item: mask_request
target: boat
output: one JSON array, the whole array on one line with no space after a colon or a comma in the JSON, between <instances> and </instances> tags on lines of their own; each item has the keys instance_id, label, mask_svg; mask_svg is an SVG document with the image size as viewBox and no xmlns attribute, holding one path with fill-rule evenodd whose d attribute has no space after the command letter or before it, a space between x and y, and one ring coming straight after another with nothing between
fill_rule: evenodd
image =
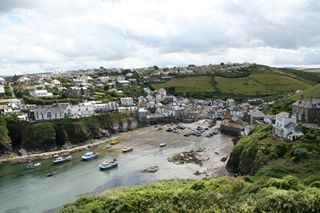
<instances>
[{"instance_id":1,"label":"boat","mask_svg":"<svg viewBox=\"0 0 320 213\"><path fill-rule=\"evenodd\" d=\"M164 147L168 144L165 143L160 143L160 147Z\"/></svg>"},{"instance_id":2,"label":"boat","mask_svg":"<svg viewBox=\"0 0 320 213\"><path fill-rule=\"evenodd\" d=\"M26 169L34 169L41 166L41 163L34 163L30 161L29 161L27 165L26 164Z\"/></svg>"},{"instance_id":3,"label":"boat","mask_svg":"<svg viewBox=\"0 0 320 213\"><path fill-rule=\"evenodd\" d=\"M106 170L117 167L118 166L118 162L117 164L116 159L113 160L109 162L107 162L107 161L99 165L99 169L102 170Z\"/></svg>"},{"instance_id":4,"label":"boat","mask_svg":"<svg viewBox=\"0 0 320 213\"><path fill-rule=\"evenodd\" d=\"M110 144L113 145L120 143L121 142L117 139L113 139L115 140L112 140Z\"/></svg>"},{"instance_id":5,"label":"boat","mask_svg":"<svg viewBox=\"0 0 320 213\"><path fill-rule=\"evenodd\" d=\"M105 146L105 149L108 149L112 147L112 146L113 145L109 144Z\"/></svg>"},{"instance_id":6,"label":"boat","mask_svg":"<svg viewBox=\"0 0 320 213\"><path fill-rule=\"evenodd\" d=\"M129 152L134 150L133 149L132 147L123 147L122 150L123 153Z\"/></svg>"},{"instance_id":7,"label":"boat","mask_svg":"<svg viewBox=\"0 0 320 213\"><path fill-rule=\"evenodd\" d=\"M86 161L90 160L95 159L99 156L99 153L93 152L89 152L85 153L82 157L81 156L82 160Z\"/></svg>"},{"instance_id":8,"label":"boat","mask_svg":"<svg viewBox=\"0 0 320 213\"><path fill-rule=\"evenodd\" d=\"M70 155L68 156L64 156L56 158L53 162L54 165L56 165L68 162L72 160L72 156Z\"/></svg>"},{"instance_id":9,"label":"boat","mask_svg":"<svg viewBox=\"0 0 320 213\"><path fill-rule=\"evenodd\" d=\"M50 177L54 175L54 173L49 173L45 176Z\"/></svg>"}]
</instances>

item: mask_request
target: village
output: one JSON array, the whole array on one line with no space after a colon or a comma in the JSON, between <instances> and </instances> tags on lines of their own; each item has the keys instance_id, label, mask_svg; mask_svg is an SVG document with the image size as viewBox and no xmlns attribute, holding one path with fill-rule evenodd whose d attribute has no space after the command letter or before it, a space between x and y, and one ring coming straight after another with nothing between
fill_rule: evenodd
<instances>
[{"instance_id":1,"label":"village","mask_svg":"<svg viewBox=\"0 0 320 213\"><path fill-rule=\"evenodd\" d=\"M266 114L263 111L275 102L267 102L260 98L247 99L241 102L229 98L223 99L209 99L205 100L171 95L165 88L155 89L148 85L153 82L157 82L172 78L174 74L190 74L194 72L205 72L208 67L218 72L235 72L249 65L245 64L220 64L203 66L190 69L191 65L182 68L160 69L156 66L150 68L130 70L101 68L83 71L22 75L15 79L10 78L8 83L4 78L0 78L0 115L7 116L13 114L19 119L30 122L69 118L73 119L92 116L96 114L107 112L117 112L131 115L137 119L140 126L165 123L189 123L209 118L212 122L221 121L221 126L219 130L223 133L237 137L244 135L248 135L257 123L266 123L272 125L274 134L279 137L290 140L295 140L303 135L302 127L317 128L317 116L320 111L320 99L306 99L302 97L297 101L293 103L291 112L282 112L276 115ZM194 130L195 136L200 134L198 130Z\"/></svg>"}]
</instances>

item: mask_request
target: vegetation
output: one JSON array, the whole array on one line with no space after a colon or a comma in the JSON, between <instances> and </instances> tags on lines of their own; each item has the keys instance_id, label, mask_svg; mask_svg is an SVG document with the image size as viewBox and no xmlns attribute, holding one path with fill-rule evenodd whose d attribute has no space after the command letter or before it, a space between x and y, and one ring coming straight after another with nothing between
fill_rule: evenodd
<instances>
[{"instance_id":1,"label":"vegetation","mask_svg":"<svg viewBox=\"0 0 320 213\"><path fill-rule=\"evenodd\" d=\"M314 85L315 84L320 83L320 73L308 72L303 70L289 69L281 69L282 72L295 78L306 82Z\"/></svg>"},{"instance_id":2,"label":"vegetation","mask_svg":"<svg viewBox=\"0 0 320 213\"><path fill-rule=\"evenodd\" d=\"M128 115L113 112L111 113L104 113L88 117L84 117L77 119L65 119L46 121L31 123L19 120L13 116L0 119L0 135L3 139L1 141L11 141L13 150L16 151L22 148L32 151L36 150L41 151L54 149L68 143L76 144L78 143L82 143L90 139L99 138L106 136L106 130L113 134L114 131L112 123L121 119L131 119Z\"/></svg>"},{"instance_id":3,"label":"vegetation","mask_svg":"<svg viewBox=\"0 0 320 213\"><path fill-rule=\"evenodd\" d=\"M293 92L299 89L305 89L309 87L308 84L293 78L280 74L276 74L272 72L263 72L259 73L254 73L249 76L245 78L230 78L216 77L215 80L216 84L216 88L222 93L226 94L231 93L243 95L261 95L272 94Z\"/></svg>"},{"instance_id":4,"label":"vegetation","mask_svg":"<svg viewBox=\"0 0 320 213\"><path fill-rule=\"evenodd\" d=\"M320 212L320 189L315 187L305 186L297 179L291 176L287 176L281 179L275 178L268 179L264 178L258 179L243 178L221 177L211 179L193 180L172 180L160 181L152 184L141 186L137 186L127 189L114 190L97 197L83 197L79 199L73 204L66 205L59 213L82 212L166 212Z\"/></svg>"},{"instance_id":5,"label":"vegetation","mask_svg":"<svg viewBox=\"0 0 320 213\"><path fill-rule=\"evenodd\" d=\"M8 131L6 127L6 122L4 118L0 116L0 153L4 153L7 149L8 145L9 147L10 140L8 135Z\"/></svg>"},{"instance_id":6,"label":"vegetation","mask_svg":"<svg viewBox=\"0 0 320 213\"><path fill-rule=\"evenodd\" d=\"M251 65L249 68L231 72L219 72L196 75L195 74L189 75L181 75L175 76L175 78L163 83L152 84L155 89L166 88L171 91L172 94L198 98L218 98L227 96L232 98L235 97L245 97L272 96L294 92L299 89L306 89L310 87L310 84L313 84L318 81L318 76L314 74L301 71L296 72L296 70L273 68L260 65Z\"/></svg>"},{"instance_id":7,"label":"vegetation","mask_svg":"<svg viewBox=\"0 0 320 213\"><path fill-rule=\"evenodd\" d=\"M306 99L309 98L320 98L320 83L309 88L298 94L288 97L284 99L279 100L275 103L268 109L264 111L267 113L276 114L283 111L291 111L292 105L293 102L301 98L302 97Z\"/></svg>"},{"instance_id":8,"label":"vegetation","mask_svg":"<svg viewBox=\"0 0 320 213\"><path fill-rule=\"evenodd\" d=\"M196 180L167 180L141 186L111 190L99 196L87 197L82 197L72 204L67 205L59 211L63 213L70 212L307 212L320 212L320 130L305 130L305 137L297 141L291 142L272 137L270 125L259 125L251 134L240 139L236 145L228 163L228 168L235 172L245 175L238 177L224 177Z\"/></svg>"}]
</instances>

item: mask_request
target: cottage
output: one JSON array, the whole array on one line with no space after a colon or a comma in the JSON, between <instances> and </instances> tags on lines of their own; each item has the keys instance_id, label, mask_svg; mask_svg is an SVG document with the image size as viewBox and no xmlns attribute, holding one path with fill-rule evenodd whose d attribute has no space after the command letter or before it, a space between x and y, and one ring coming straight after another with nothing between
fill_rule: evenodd
<instances>
[{"instance_id":1,"label":"cottage","mask_svg":"<svg viewBox=\"0 0 320 213\"><path fill-rule=\"evenodd\" d=\"M296 139L302 136L303 134L299 129L296 122L296 117L289 115L291 114L286 112L282 112L276 115L276 121L274 125L273 126L273 133L279 137L291 140L291 141Z\"/></svg>"},{"instance_id":2,"label":"cottage","mask_svg":"<svg viewBox=\"0 0 320 213\"><path fill-rule=\"evenodd\" d=\"M250 116L250 124L254 124L257 121L263 121L266 115L262 112L259 110L253 110L249 112Z\"/></svg>"},{"instance_id":3,"label":"cottage","mask_svg":"<svg viewBox=\"0 0 320 213\"><path fill-rule=\"evenodd\" d=\"M48 92L48 91L44 89L45 90L34 90L30 92L30 94L31 96L36 98L47 97L52 97L53 95L53 94Z\"/></svg>"}]
</instances>

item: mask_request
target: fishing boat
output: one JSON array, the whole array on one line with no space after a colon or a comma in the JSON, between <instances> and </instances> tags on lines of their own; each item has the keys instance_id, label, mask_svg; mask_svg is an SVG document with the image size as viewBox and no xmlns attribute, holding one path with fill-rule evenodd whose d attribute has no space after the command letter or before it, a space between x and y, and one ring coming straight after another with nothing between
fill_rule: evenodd
<instances>
[{"instance_id":1,"label":"fishing boat","mask_svg":"<svg viewBox=\"0 0 320 213\"><path fill-rule=\"evenodd\" d=\"M123 153L129 152L134 150L133 149L132 147L123 147L122 150Z\"/></svg>"},{"instance_id":2,"label":"fishing boat","mask_svg":"<svg viewBox=\"0 0 320 213\"><path fill-rule=\"evenodd\" d=\"M160 143L160 147L164 147L168 144L165 143Z\"/></svg>"},{"instance_id":3,"label":"fishing boat","mask_svg":"<svg viewBox=\"0 0 320 213\"><path fill-rule=\"evenodd\" d=\"M107 162L107 161L99 165L99 169L102 170L106 170L117 167L118 166L118 162L117 164L116 159L113 160L109 162Z\"/></svg>"},{"instance_id":4,"label":"fishing boat","mask_svg":"<svg viewBox=\"0 0 320 213\"><path fill-rule=\"evenodd\" d=\"M41 166L41 163L34 163L30 161L29 161L27 165L26 164L26 169L34 169Z\"/></svg>"},{"instance_id":5,"label":"fishing boat","mask_svg":"<svg viewBox=\"0 0 320 213\"><path fill-rule=\"evenodd\" d=\"M56 158L53 162L54 165L56 165L68 162L72 160L72 156L70 155L68 156L64 156Z\"/></svg>"},{"instance_id":6,"label":"fishing boat","mask_svg":"<svg viewBox=\"0 0 320 213\"><path fill-rule=\"evenodd\" d=\"M86 161L98 158L99 153L93 152L89 152L85 153L82 157L81 156L82 160Z\"/></svg>"},{"instance_id":7,"label":"fishing boat","mask_svg":"<svg viewBox=\"0 0 320 213\"><path fill-rule=\"evenodd\" d=\"M113 145L120 143L121 142L117 139L113 139L115 140L112 140L110 144Z\"/></svg>"}]
</instances>

